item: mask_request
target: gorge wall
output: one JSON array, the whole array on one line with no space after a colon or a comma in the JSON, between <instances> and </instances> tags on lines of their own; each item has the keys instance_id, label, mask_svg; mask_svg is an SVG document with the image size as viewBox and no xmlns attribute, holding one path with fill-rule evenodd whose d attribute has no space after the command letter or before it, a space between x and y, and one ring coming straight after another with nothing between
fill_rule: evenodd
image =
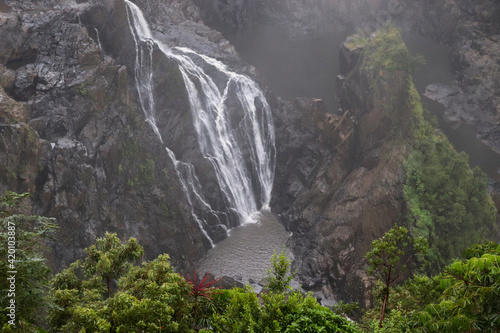
<instances>
[{"instance_id":1,"label":"gorge wall","mask_svg":"<svg viewBox=\"0 0 500 333\"><path fill-rule=\"evenodd\" d=\"M137 98L134 81L135 46L128 27L126 7L123 1L49 2L5 1L0 14L0 83L1 154L0 173L0 189L32 193L33 213L56 218L59 229L51 248L52 266L58 270L81 256L82 250L107 231L118 233L121 238L133 236L144 246L148 257L153 258L163 252L169 253L175 266L182 270L191 267L201 259L210 246L193 217L191 204L187 201L172 161L165 148L146 121ZM155 70L164 74L162 82L157 82L157 94L164 96L161 100L160 131L165 139L173 143L175 153L189 155L192 161L201 160L189 109L187 94L177 63L162 58L155 51ZM159 13L155 26L158 31L168 31L169 42L185 46L194 45L205 54L237 61L234 51L218 33L197 22L197 9L188 1L159 5L153 2L144 4L144 11ZM210 187L212 201L223 202L216 188ZM207 177L214 177L207 171Z\"/></svg>"},{"instance_id":2,"label":"gorge wall","mask_svg":"<svg viewBox=\"0 0 500 333\"><path fill-rule=\"evenodd\" d=\"M400 142L392 142L390 129L398 126L381 110L392 102L386 98L392 96L397 99L405 94L403 82L395 79L393 87L375 95L368 79L357 73L341 80L344 87L338 96L344 113L340 115L327 115L321 101L298 99L290 103L280 102L276 116L278 161L273 208L281 217L287 228L294 231L291 244L305 289L316 291L319 297L331 298L332 293L345 298L362 300L364 291L369 284L361 259L368 250L372 239L379 237L392 225L403 220L405 205L402 189L406 178L402 163L410 151ZM270 25L287 31L291 38L319 34L330 31L358 31L367 36L390 21L402 29L403 33L414 33L429 37L451 47L455 73L457 80L453 96L447 95L445 115L447 121L462 121L475 126L477 137L492 150L496 150L500 141L495 138L498 132L497 108L498 104L498 44L500 5L493 1L363 1L327 1L286 0L273 2L259 1L242 1L234 2L198 0L204 22L222 30L247 29L260 24ZM358 61L360 53L355 44L346 43L350 51L345 48L341 51L340 67L343 75L347 75ZM498 183L490 178L490 192L498 192ZM407 106L400 109L401 114L411 114Z\"/></svg>"},{"instance_id":3,"label":"gorge wall","mask_svg":"<svg viewBox=\"0 0 500 333\"><path fill-rule=\"evenodd\" d=\"M127 11L123 0L56 1L4 0L0 8L0 189L32 193L33 213L56 218L60 228L51 247L52 266L58 270L82 255L82 250L106 231L117 232L121 238L136 236L150 258L165 252L170 254L174 266L181 270L192 269L211 247L192 214L192 206L184 194L173 161L143 115L134 80L135 46L128 25ZM286 102L270 91L265 93L273 114L276 134L276 174L271 206L287 229L294 233L289 245L293 250L302 287L331 302L337 298L370 302L365 296L371 282L365 272L363 258L373 240L403 218L406 209L403 188L406 178L403 162L410 152L404 139L412 110L406 99L408 90L406 78L401 72L383 73L389 84L372 89L377 76L359 71L360 44L352 40L344 44L339 97L342 114L328 114L322 100L300 98ZM447 113L478 125L478 134L493 149L499 144L497 115L498 97L498 25L499 5L493 1L426 1L307 0L251 1L166 0L139 3L151 26L166 45L187 47L221 61L236 72L264 82L253 67L242 62L235 50L221 33L208 27L202 22L219 29L246 29L254 24L277 24L294 36L341 29L348 31L359 27L369 34L391 19L405 31L417 31L453 46L460 94L449 97L461 101L451 105L468 105L458 111L450 107ZM164 112L158 115L159 132L175 153L189 161L202 173L211 205L221 211L226 208L213 172L199 150L185 85L176 63L163 57L157 47L152 53L156 72L165 74L156 78L157 95L164 95L160 103ZM207 229L212 238L219 241L226 235L214 221Z\"/></svg>"},{"instance_id":4,"label":"gorge wall","mask_svg":"<svg viewBox=\"0 0 500 333\"><path fill-rule=\"evenodd\" d=\"M500 84L498 80L499 60L500 7L497 1L489 0L474 1L466 0L438 1L420 0L416 1L396 0L379 0L375 1L361 0L342 0L336 1L330 0L312 1L302 0L260 1L244 0L233 2L229 5L224 1L212 1L196 0L201 8L201 14L205 22L220 29L247 29L253 25L264 24L276 26L287 31L290 36L313 35L330 31L362 31L368 35L388 22L392 22L405 32L414 33L429 37L451 47L456 80L456 94L447 98L446 118L451 121L461 120L476 127L478 137L486 145L499 153L499 94Z\"/></svg>"}]
</instances>

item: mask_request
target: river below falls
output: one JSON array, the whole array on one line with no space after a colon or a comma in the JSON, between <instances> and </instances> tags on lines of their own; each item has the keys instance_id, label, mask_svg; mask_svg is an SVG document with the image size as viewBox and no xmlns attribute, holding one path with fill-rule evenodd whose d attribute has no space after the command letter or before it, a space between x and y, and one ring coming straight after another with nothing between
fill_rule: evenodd
<instances>
[{"instance_id":1,"label":"river below falls","mask_svg":"<svg viewBox=\"0 0 500 333\"><path fill-rule=\"evenodd\" d=\"M213 248L209 250L206 257L199 267L199 271L204 273L209 272L213 274L217 277L228 276L246 284L250 281L252 286L258 288L258 283L263 279L270 264L270 260L274 252L279 253L282 251L291 233L285 230L279 222L274 214L268 211L259 212L257 222L253 223L248 223L242 226L231 229L228 237L224 240L216 244ZM287 252L288 259L292 259L291 253Z\"/></svg>"}]
</instances>

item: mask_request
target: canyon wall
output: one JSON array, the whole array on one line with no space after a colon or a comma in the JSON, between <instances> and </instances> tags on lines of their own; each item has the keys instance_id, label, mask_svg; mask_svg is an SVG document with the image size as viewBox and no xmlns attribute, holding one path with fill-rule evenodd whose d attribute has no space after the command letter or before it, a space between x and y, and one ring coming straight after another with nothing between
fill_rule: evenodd
<instances>
[{"instance_id":1,"label":"canyon wall","mask_svg":"<svg viewBox=\"0 0 500 333\"><path fill-rule=\"evenodd\" d=\"M0 191L31 192L34 213L55 218L59 227L49 255L52 266L58 270L82 256L82 250L107 231L116 232L123 239L133 236L143 245L150 259L161 253L169 253L175 266L180 270L191 268L203 257L210 245L192 215L192 209L184 193L171 158L145 118L138 101L134 80L135 46L129 30L126 8L123 1L92 1L39 2L25 1L5 1L0 11L0 157ZM163 74L155 92L163 97L159 102L163 113L159 115L160 131L164 139L172 143L176 154L187 154L194 161L201 159L192 123L187 94L181 74L176 63L160 57L159 52L155 52L155 71ZM205 54L237 60L235 52L220 34L199 23L197 8L189 1L170 2L160 5L156 2L143 3L144 10L159 16L151 20L157 30L167 32L173 45L195 46ZM223 202L216 188L209 187L212 201Z\"/></svg>"},{"instance_id":2,"label":"canyon wall","mask_svg":"<svg viewBox=\"0 0 500 333\"><path fill-rule=\"evenodd\" d=\"M364 300L364 306L371 302L363 296L371 283L365 273L362 259L369 248L372 239L379 237L392 225L404 221L405 205L402 189L406 179L403 163L409 152L401 140L393 140L394 128L406 129L398 125L383 109L406 94L405 82L395 76L390 88L386 86L375 94L372 79L362 75L355 67L360 56L360 50L352 40L346 42L340 53L341 76L337 85L344 86L338 94L343 111L336 115L328 114L320 100L297 99L291 102L277 101L275 107L278 159L273 210L279 214L285 226L294 233L290 245L294 250L299 275L305 289L314 291L327 302L336 295L344 299ZM287 0L270 2L264 1L237 1L228 6L225 1L198 1L203 21L222 30L247 29L262 24L274 26L288 32L290 38L310 36L331 31L356 31L367 37L391 21L404 32L423 35L451 47L456 80L454 95L447 96L445 115L447 121L464 122L475 126L477 137L491 150L498 150L499 139L498 104L499 74L498 44L500 5L497 1L425 1L382 0L378 1L327 1ZM411 110L403 103L399 109L400 115L411 115ZM490 178L490 192L498 191L498 183Z\"/></svg>"},{"instance_id":3,"label":"canyon wall","mask_svg":"<svg viewBox=\"0 0 500 333\"><path fill-rule=\"evenodd\" d=\"M133 235L143 245L150 259L166 251L179 271L196 265L210 246L192 215L192 207L184 194L172 160L142 113L134 81L135 49L123 0L63 1L4 1L0 8L0 189L32 193L33 213L56 218L60 230L51 246L51 265L58 270L81 256L82 250L106 231L116 232L123 239ZM343 75L339 77L341 114L328 114L322 101L300 98L287 102L269 91L264 91L273 112L276 131L276 177L271 205L287 229L294 232L289 245L294 251L298 275L304 289L313 291L327 303L338 297L349 300L362 300L367 307L371 300L365 297L372 281L366 276L363 258L373 239L379 237L396 222L400 222L405 212L403 189L405 178L403 163L409 152L403 139L412 110L405 101L407 82L400 72L382 73L390 84L373 89L374 76L359 71L360 44L352 40L344 44L341 61ZM206 26L203 22L219 29L246 29L255 24L276 24L293 36L313 34L322 31L359 29L367 36L391 19L406 31L417 31L453 46L460 95L452 96L462 108L448 110L447 114L478 125L478 135L492 148L498 149L498 53L498 4L493 1L411 1L322 0L240 1L170 0L141 2L140 6L166 45L189 47L200 53L222 61L236 71L263 82L252 66L242 62L237 53L221 33ZM158 115L160 136L172 144L174 153L192 162L204 175L211 204L223 210L225 204L214 181L214 174L201 156L192 122L186 90L178 66L162 56L157 48L153 53L156 71L165 75L156 81L164 112ZM217 241L225 237L214 223L208 231Z\"/></svg>"}]
</instances>

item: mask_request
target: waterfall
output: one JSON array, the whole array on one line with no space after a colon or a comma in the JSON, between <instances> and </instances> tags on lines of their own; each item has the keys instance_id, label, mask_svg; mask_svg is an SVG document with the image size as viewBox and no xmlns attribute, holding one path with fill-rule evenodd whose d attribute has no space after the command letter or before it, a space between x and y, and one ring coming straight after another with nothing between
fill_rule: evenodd
<instances>
[{"instance_id":1,"label":"waterfall","mask_svg":"<svg viewBox=\"0 0 500 333\"><path fill-rule=\"evenodd\" d=\"M185 193L191 206L195 205L204 207L208 211L212 210L202 190L203 186L196 174L194 166L185 161L179 161L163 139L156 122L156 114L162 110L156 110L154 93L153 52L155 47L170 59L175 60L182 75L188 96L193 124L197 134L199 148L202 154L212 165L222 194L229 209L237 215L239 225L255 221L255 214L261 210L269 208L274 175L275 161L274 130L271 111L264 95L256 83L244 75L232 72L228 67L219 61L184 47L170 48L154 37L139 7L128 0L125 0L130 28L136 45L135 78L140 104L147 121L163 143L173 161ZM206 231L207 222L193 211L193 217L197 220L208 239L212 242Z\"/></svg>"}]
</instances>

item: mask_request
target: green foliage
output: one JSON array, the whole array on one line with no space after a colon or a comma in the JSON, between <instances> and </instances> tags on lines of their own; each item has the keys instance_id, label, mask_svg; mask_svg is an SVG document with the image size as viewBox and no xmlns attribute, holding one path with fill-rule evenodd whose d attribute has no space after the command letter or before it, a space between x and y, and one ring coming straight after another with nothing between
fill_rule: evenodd
<instances>
[{"instance_id":1,"label":"green foliage","mask_svg":"<svg viewBox=\"0 0 500 333\"><path fill-rule=\"evenodd\" d=\"M78 88L77 89L78 93L82 96L86 96L88 94L88 90L86 84L86 82L82 82Z\"/></svg>"},{"instance_id":2,"label":"green foliage","mask_svg":"<svg viewBox=\"0 0 500 333\"><path fill-rule=\"evenodd\" d=\"M235 289L229 291L230 301L222 311L213 314L212 327L213 332L286 332L358 332L356 325L345 318L334 313L329 309L318 304L314 297L310 295L303 296L299 291L291 291L287 293L271 292L258 295L254 293L252 289Z\"/></svg>"},{"instance_id":3,"label":"green foliage","mask_svg":"<svg viewBox=\"0 0 500 333\"><path fill-rule=\"evenodd\" d=\"M387 118L390 122L386 124L388 138L394 140L396 137L398 141L406 136L411 120L408 102L410 98L409 94L413 85L412 80L412 75L418 65L425 63L424 58L418 55L415 56L410 53L402 39L399 29L391 25L387 25L376 32L366 44L363 50L361 64L359 68L359 73L362 74L358 80L362 86L368 86L370 93L370 99L374 102L371 106L375 111L382 108Z\"/></svg>"},{"instance_id":4,"label":"green foliage","mask_svg":"<svg viewBox=\"0 0 500 333\"><path fill-rule=\"evenodd\" d=\"M441 279L441 286L445 288L438 304L427 304L420 318L423 325L429 332L469 332L473 331L488 332L500 332L500 244L490 242L484 245L476 245L465 251L467 259L454 261L451 265L447 266Z\"/></svg>"},{"instance_id":5,"label":"green foliage","mask_svg":"<svg viewBox=\"0 0 500 333\"><path fill-rule=\"evenodd\" d=\"M371 320L368 324L368 332L373 333L394 333L396 332L401 333L405 333L414 332L413 325L412 314L408 313L404 313L398 309L394 309L385 317L384 322L384 326L380 327L378 320Z\"/></svg>"},{"instance_id":6,"label":"green foliage","mask_svg":"<svg viewBox=\"0 0 500 333\"><path fill-rule=\"evenodd\" d=\"M443 289L441 286L440 275L430 278L426 276L417 275L405 281L402 285L396 286L391 292L391 300L392 306L388 309L398 309L405 314L418 309L422 309L428 304L434 302L442 295Z\"/></svg>"},{"instance_id":7,"label":"green foliage","mask_svg":"<svg viewBox=\"0 0 500 333\"><path fill-rule=\"evenodd\" d=\"M9 332L8 321L14 319L15 327L19 332L35 329L33 324L41 324L38 319L43 312L42 304L46 301L45 296L50 270L46 265L43 255L45 250L44 243L56 229L53 219L32 215L22 214L22 201L28 194L19 194L7 191L0 198L0 257L4 259L0 264L0 302L2 325L4 324L2 331ZM11 300L15 300L15 318L9 316L10 310L6 308L11 305Z\"/></svg>"},{"instance_id":8,"label":"green foliage","mask_svg":"<svg viewBox=\"0 0 500 333\"><path fill-rule=\"evenodd\" d=\"M335 305L331 307L332 312L336 314L351 317L356 315L358 310L359 310L359 304L354 302L352 303L346 303L341 300Z\"/></svg>"},{"instance_id":9,"label":"green foliage","mask_svg":"<svg viewBox=\"0 0 500 333\"><path fill-rule=\"evenodd\" d=\"M120 277L132 267L131 262L138 260L144 255L144 251L135 238L130 238L126 243L122 245L116 234L106 233L105 236L96 240L96 244L85 249L84 253L88 256L80 263L86 277L99 276L105 284L109 298L111 295L111 283Z\"/></svg>"},{"instance_id":10,"label":"green foliage","mask_svg":"<svg viewBox=\"0 0 500 333\"><path fill-rule=\"evenodd\" d=\"M87 332L191 332L191 312L192 306L188 297L191 287L171 266L169 256L165 254L150 262L145 262L140 266L133 266L130 262L140 258L144 252L133 238L122 245L115 234L106 234L104 238L98 239L95 244L85 250L87 256L84 260L75 262L67 269L56 275L51 282L52 286L51 293L52 304L49 314L49 323L54 330L62 332L78 332L83 330ZM110 284L119 278L116 289L111 291Z\"/></svg>"},{"instance_id":11,"label":"green foliage","mask_svg":"<svg viewBox=\"0 0 500 333\"><path fill-rule=\"evenodd\" d=\"M384 237L372 241L372 250L367 253L365 257L369 263L368 272L374 275L383 281L388 281L390 285L397 280L402 272L406 270L408 264L413 257L408 255L411 250L410 245L414 245L415 254L425 254L427 250L426 240L422 237L412 238L405 227L395 226L385 233Z\"/></svg>"},{"instance_id":12,"label":"green foliage","mask_svg":"<svg viewBox=\"0 0 500 333\"><path fill-rule=\"evenodd\" d=\"M282 293L290 288L290 283L293 279L294 275L291 270L291 261L287 258L284 248L278 256L275 250L271 259L271 266L267 269L265 281L267 289L272 292Z\"/></svg>"},{"instance_id":13,"label":"green foliage","mask_svg":"<svg viewBox=\"0 0 500 333\"><path fill-rule=\"evenodd\" d=\"M351 49L363 48L368 44L368 40L367 39L364 35L364 31L357 31L357 33L348 37L346 41L346 46L347 48L353 50Z\"/></svg>"},{"instance_id":14,"label":"green foliage","mask_svg":"<svg viewBox=\"0 0 500 333\"><path fill-rule=\"evenodd\" d=\"M267 272L265 292L259 295L255 294L251 288L243 289L236 288L228 291L224 296L224 302L220 303L219 310L213 313L210 327L213 332L291 332L358 332L356 325L350 322L345 318L334 313L329 309L320 305L312 295L305 295L290 288L290 282L293 276L290 269L290 260L287 259L284 250L278 256L275 252L271 260L271 265ZM221 296L217 294L216 299Z\"/></svg>"},{"instance_id":15,"label":"green foliage","mask_svg":"<svg viewBox=\"0 0 500 333\"><path fill-rule=\"evenodd\" d=\"M110 310L109 304L113 294L112 285L119 278L129 272L132 266L131 262L135 261L143 256L144 251L134 238L130 238L125 244L121 244L116 234L106 233L105 237L96 240L96 244L89 247L84 250L87 256L82 260L71 264L69 268L56 275L52 280L50 295L53 304L49 310L48 321L53 328L66 332L74 332L83 327L95 332L107 332L111 327L109 322Z\"/></svg>"},{"instance_id":16,"label":"green foliage","mask_svg":"<svg viewBox=\"0 0 500 333\"><path fill-rule=\"evenodd\" d=\"M383 300L381 304L380 313L379 327L382 328L390 293L390 288L401 276L407 269L407 265L413 262L414 257L420 257L427 252L428 248L427 241L421 237L412 238L405 227L401 227L396 225L385 233L383 237L372 242L372 250L367 253L365 258L369 263L368 273L374 275L382 282L384 290L382 296Z\"/></svg>"},{"instance_id":17,"label":"green foliage","mask_svg":"<svg viewBox=\"0 0 500 333\"><path fill-rule=\"evenodd\" d=\"M106 234L106 238L98 239L96 244L85 250L88 256L84 260L76 262L53 278L51 292L52 304L49 314L49 323L55 331L64 332L265 332L358 332L355 324L323 307L310 295L305 295L290 289L290 262L283 253L274 256L267 280L278 287L268 287L265 293L258 295L251 289L237 289L213 292L212 286L217 280L210 281L206 278L189 283L172 269L168 255L161 255L153 261L144 263L140 266L132 266L126 262L142 253L142 249L138 250L135 240L122 245L114 234ZM120 276L115 292L109 294L108 281L115 279ZM110 267L122 268L110 271Z\"/></svg>"},{"instance_id":18,"label":"green foliage","mask_svg":"<svg viewBox=\"0 0 500 333\"><path fill-rule=\"evenodd\" d=\"M211 300L213 300L213 295L219 292L218 288L212 286L221 280L219 279L211 279L210 274L206 273L202 279L199 279L195 270L194 278L192 280L188 273L186 281L190 286L191 290L189 294L193 299L193 307L194 327L203 326L203 322L209 320L208 316L211 312L210 305L212 304Z\"/></svg>"},{"instance_id":19,"label":"green foliage","mask_svg":"<svg viewBox=\"0 0 500 333\"><path fill-rule=\"evenodd\" d=\"M175 273L170 264L170 257L165 254L152 261L144 263L141 267L132 267L128 273L119 282L119 291L110 301L109 306L112 311L111 321L119 332L154 332L158 331L171 332L188 332L190 328L189 322L191 306L187 296L191 289L189 285L180 275Z\"/></svg>"},{"instance_id":20,"label":"green foliage","mask_svg":"<svg viewBox=\"0 0 500 333\"><path fill-rule=\"evenodd\" d=\"M440 286L440 281L439 277L432 278L417 275L401 284L394 287L390 287L391 302L387 305L383 328L380 324L379 314L376 307L367 311L363 317L364 326L369 327L368 332L413 332L423 329L418 325L420 312L427 304L437 301L443 290ZM380 284L373 294L383 294L383 286Z\"/></svg>"},{"instance_id":21,"label":"green foliage","mask_svg":"<svg viewBox=\"0 0 500 333\"><path fill-rule=\"evenodd\" d=\"M334 313L327 308L319 305L317 303L312 297L306 297L303 302L299 303L299 307L295 313L289 315L291 322L284 332L287 333L299 333L306 332L310 333L323 332L357 332L359 331L355 324L346 320L346 318Z\"/></svg>"},{"instance_id":22,"label":"green foliage","mask_svg":"<svg viewBox=\"0 0 500 333\"><path fill-rule=\"evenodd\" d=\"M212 328L214 332L259 332L255 330L258 325L260 310L260 304L257 294L250 288L246 289L234 288L228 291L228 299L225 306L222 311L214 313L212 319Z\"/></svg>"},{"instance_id":23,"label":"green foliage","mask_svg":"<svg viewBox=\"0 0 500 333\"><path fill-rule=\"evenodd\" d=\"M392 298L392 305L388 307L388 313L382 328L377 328L378 321L373 311L368 311L364 318L369 332L491 332L499 332L500 325L500 244L491 242L481 245L475 245L464 252L466 259L462 260L456 260L445 268L441 274L431 278L420 276L416 276L403 284L391 290Z\"/></svg>"},{"instance_id":24,"label":"green foliage","mask_svg":"<svg viewBox=\"0 0 500 333\"><path fill-rule=\"evenodd\" d=\"M392 25L388 25L377 31L375 35L366 45L363 52L363 61L361 70L370 74L375 78L382 78L386 72L392 72L399 71L404 72L407 76L411 76L418 65L426 63L423 57L419 55L415 56L411 55L401 37L399 29Z\"/></svg>"},{"instance_id":25,"label":"green foliage","mask_svg":"<svg viewBox=\"0 0 500 333\"><path fill-rule=\"evenodd\" d=\"M407 177L403 190L407 209L407 224L413 236L427 238L430 247L427 264L422 269L428 274L435 274L443 269L454 258L459 257L462 250L473 244L485 241L492 233L496 216L496 210L492 201L487 192L487 176L478 168L470 169L467 154L455 151L445 136L430 125L424 118L424 111L417 91L411 81L411 75L408 75L408 83L405 104L412 111L407 139L411 150L410 154L404 165ZM394 55L395 51L383 50L397 44L397 49L404 46L396 30L387 27L384 32L378 34L379 38L383 38L378 53L370 56L377 59L373 64L393 63L389 58L384 62L383 58ZM401 69L401 66L387 64L388 68Z\"/></svg>"},{"instance_id":26,"label":"green foliage","mask_svg":"<svg viewBox=\"0 0 500 333\"><path fill-rule=\"evenodd\" d=\"M415 135L415 141L413 145L413 150L405 164L407 179L404 188L404 194L408 210L408 217L411 230L414 235L428 238L430 249L428 263L424 270L428 273L435 274L454 258L458 257L463 249L473 244L484 241L493 230L496 217L496 210L492 201L487 192L487 183L485 174L478 168L470 169L468 162L468 155L456 152L444 136L432 130L427 123L420 120Z\"/></svg>"}]
</instances>

